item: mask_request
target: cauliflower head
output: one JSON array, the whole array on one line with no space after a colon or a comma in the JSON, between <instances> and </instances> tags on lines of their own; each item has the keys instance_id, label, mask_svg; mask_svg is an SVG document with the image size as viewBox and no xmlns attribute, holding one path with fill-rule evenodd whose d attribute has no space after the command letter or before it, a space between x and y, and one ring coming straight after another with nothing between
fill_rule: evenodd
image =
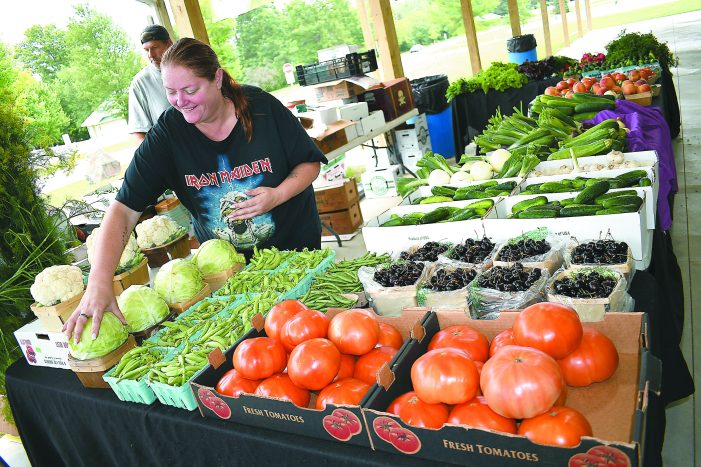
<instances>
[{"instance_id":1,"label":"cauliflower head","mask_svg":"<svg viewBox=\"0 0 701 467\"><path fill-rule=\"evenodd\" d=\"M67 265L50 266L45 269L35 277L35 281L30 288L30 292L33 298L42 306L51 306L61 302L64 302L84 291L83 275L81 270L77 266Z\"/></svg>"},{"instance_id":2,"label":"cauliflower head","mask_svg":"<svg viewBox=\"0 0 701 467\"><path fill-rule=\"evenodd\" d=\"M129 239L124 249L120 258L118 268L121 268L127 265L139 252L139 247L133 233ZM100 231L100 227L94 229L86 239L88 261L92 264L95 253L94 247L96 239Z\"/></svg>"},{"instance_id":3,"label":"cauliflower head","mask_svg":"<svg viewBox=\"0 0 701 467\"><path fill-rule=\"evenodd\" d=\"M151 248L163 245L168 242L171 237L179 231L183 230L181 226L168 217L158 215L144 221L136 226L137 243L140 248Z\"/></svg>"}]
</instances>

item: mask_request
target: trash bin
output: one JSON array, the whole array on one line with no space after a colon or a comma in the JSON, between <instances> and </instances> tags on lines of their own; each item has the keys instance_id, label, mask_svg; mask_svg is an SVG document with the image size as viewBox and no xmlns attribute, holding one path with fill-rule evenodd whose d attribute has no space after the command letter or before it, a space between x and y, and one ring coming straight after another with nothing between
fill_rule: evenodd
<instances>
[{"instance_id":1,"label":"trash bin","mask_svg":"<svg viewBox=\"0 0 701 467\"><path fill-rule=\"evenodd\" d=\"M507 40L508 59L511 63L515 63L519 65L526 61L532 62L537 61L537 50L536 52L537 43L533 34L527 34L519 36L515 36Z\"/></svg>"},{"instance_id":2,"label":"trash bin","mask_svg":"<svg viewBox=\"0 0 701 467\"><path fill-rule=\"evenodd\" d=\"M443 74L424 77L410 81L415 104L420 114L426 113L428 130L433 152L449 158L455 156L452 125L452 110L446 98L446 92L449 86L448 76Z\"/></svg>"}]
</instances>

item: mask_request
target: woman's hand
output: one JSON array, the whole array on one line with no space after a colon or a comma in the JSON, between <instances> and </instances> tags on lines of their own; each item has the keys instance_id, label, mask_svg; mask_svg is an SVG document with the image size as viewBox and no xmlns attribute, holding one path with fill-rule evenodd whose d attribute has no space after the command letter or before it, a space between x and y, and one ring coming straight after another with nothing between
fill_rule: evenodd
<instances>
[{"instance_id":1,"label":"woman's hand","mask_svg":"<svg viewBox=\"0 0 701 467\"><path fill-rule=\"evenodd\" d=\"M98 335L103 315L107 311L112 312L125 326L127 323L118 306L114 293L111 282L108 284L96 284L88 286L77 308L63 326L63 331L70 341L72 334L75 344L79 342L84 327L89 317L92 317L92 340L96 339Z\"/></svg>"},{"instance_id":2,"label":"woman's hand","mask_svg":"<svg viewBox=\"0 0 701 467\"><path fill-rule=\"evenodd\" d=\"M242 202L238 203L234 206L235 210L228 217L234 220L243 220L252 218L268 212L283 202L284 200L279 196L278 189L267 187L259 187L245 192L250 198Z\"/></svg>"}]
</instances>

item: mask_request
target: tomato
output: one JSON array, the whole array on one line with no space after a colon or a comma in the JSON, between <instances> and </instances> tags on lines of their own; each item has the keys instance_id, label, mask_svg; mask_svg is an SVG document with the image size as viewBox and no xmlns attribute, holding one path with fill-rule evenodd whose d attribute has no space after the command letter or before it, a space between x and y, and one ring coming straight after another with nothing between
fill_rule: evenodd
<instances>
[{"instance_id":1,"label":"tomato","mask_svg":"<svg viewBox=\"0 0 701 467\"><path fill-rule=\"evenodd\" d=\"M420 399L429 404L435 404L440 402L452 405L466 402L476 396L479 385L479 375L475 364L464 351L456 349L438 349L429 351L417 359L411 367L411 379L414 390Z\"/></svg>"},{"instance_id":2,"label":"tomato","mask_svg":"<svg viewBox=\"0 0 701 467\"><path fill-rule=\"evenodd\" d=\"M453 407L447 419L447 423L465 425L485 429L514 434L518 431L515 420L499 415L490 408L483 397L476 397L470 401Z\"/></svg>"},{"instance_id":3,"label":"tomato","mask_svg":"<svg viewBox=\"0 0 701 467\"><path fill-rule=\"evenodd\" d=\"M297 345L307 340L315 338L326 338L329 321L328 317L324 314L318 311L312 310L302 310L289 319L282 327L280 333L280 340L288 352L293 349Z\"/></svg>"},{"instance_id":4,"label":"tomato","mask_svg":"<svg viewBox=\"0 0 701 467\"><path fill-rule=\"evenodd\" d=\"M556 361L544 352L532 348L516 346L506 346L487 361L483 366L480 378L480 383L483 394L488 404L494 411L503 416L516 419L530 418L543 413L550 409L560 396L565 384Z\"/></svg>"},{"instance_id":5,"label":"tomato","mask_svg":"<svg viewBox=\"0 0 701 467\"><path fill-rule=\"evenodd\" d=\"M579 317L575 310L564 305L553 303L544 302L529 306L520 312L513 324L513 332L515 343L520 346L532 347L542 351L556 359L560 359L572 352L578 347L581 341L583 332Z\"/></svg>"},{"instance_id":6,"label":"tomato","mask_svg":"<svg viewBox=\"0 0 701 467\"><path fill-rule=\"evenodd\" d=\"M489 355L489 341L482 333L467 325L456 325L447 327L436 333L429 343L428 350L432 350L440 348L456 348L465 351L472 360L482 362L486 361Z\"/></svg>"},{"instance_id":7,"label":"tomato","mask_svg":"<svg viewBox=\"0 0 701 467\"><path fill-rule=\"evenodd\" d=\"M379 326L377 320L368 313L355 310L347 310L338 314L332 319L328 329L328 337L338 348L343 354L359 355L363 355L375 347L379 338Z\"/></svg>"},{"instance_id":8,"label":"tomato","mask_svg":"<svg viewBox=\"0 0 701 467\"><path fill-rule=\"evenodd\" d=\"M233 397L237 397L242 393L247 393L251 394L254 393L260 381L250 380L242 377L236 369L231 369L224 374L217 384L216 387L217 392L221 394Z\"/></svg>"},{"instance_id":9,"label":"tomato","mask_svg":"<svg viewBox=\"0 0 701 467\"><path fill-rule=\"evenodd\" d=\"M442 403L430 404L423 401L417 396L415 392L411 391L400 396L390 403L386 412L397 415L406 423L413 426L424 428L441 428L448 418L449 410L447 405Z\"/></svg>"},{"instance_id":10,"label":"tomato","mask_svg":"<svg viewBox=\"0 0 701 467\"><path fill-rule=\"evenodd\" d=\"M630 467L631 463L629 457L622 451L612 446L600 445L590 449L585 453L580 453L571 457L568 463L568 467Z\"/></svg>"},{"instance_id":11,"label":"tomato","mask_svg":"<svg viewBox=\"0 0 701 467\"><path fill-rule=\"evenodd\" d=\"M577 349L562 359L557 360L566 383L571 386L579 387L607 380L616 371L619 361L618 353L614 344L607 336L594 328L585 325L581 343Z\"/></svg>"},{"instance_id":12,"label":"tomato","mask_svg":"<svg viewBox=\"0 0 701 467\"><path fill-rule=\"evenodd\" d=\"M385 346L383 347L376 347L366 354L358 358L358 359L355 365L353 376L358 379L370 385L376 383L377 373L384 363L388 364L397 353L397 349Z\"/></svg>"},{"instance_id":13,"label":"tomato","mask_svg":"<svg viewBox=\"0 0 701 467\"><path fill-rule=\"evenodd\" d=\"M341 379L353 377L356 361L356 357L352 355L341 354L341 360L339 370L333 381L337 381Z\"/></svg>"},{"instance_id":14,"label":"tomato","mask_svg":"<svg viewBox=\"0 0 701 467\"><path fill-rule=\"evenodd\" d=\"M284 348L277 340L267 337L259 337L245 340L238 345L233 355L233 363L234 367L244 378L254 380L261 380L283 370L286 364L286 353Z\"/></svg>"},{"instance_id":15,"label":"tomato","mask_svg":"<svg viewBox=\"0 0 701 467\"><path fill-rule=\"evenodd\" d=\"M506 329L495 336L490 344L489 353L490 357L507 345L516 345L513 335L513 329Z\"/></svg>"},{"instance_id":16,"label":"tomato","mask_svg":"<svg viewBox=\"0 0 701 467\"><path fill-rule=\"evenodd\" d=\"M355 378L347 378L333 382L321 390L316 401L316 409L321 410L325 409L327 404L342 405L340 404L353 405L358 405L371 386Z\"/></svg>"},{"instance_id":17,"label":"tomato","mask_svg":"<svg viewBox=\"0 0 701 467\"><path fill-rule=\"evenodd\" d=\"M291 318L300 311L308 309L303 303L297 300L284 300L271 308L268 312L265 319L265 331L267 336L272 338L279 339L279 335L283 325Z\"/></svg>"},{"instance_id":18,"label":"tomato","mask_svg":"<svg viewBox=\"0 0 701 467\"><path fill-rule=\"evenodd\" d=\"M338 373L340 367L341 355L337 348L331 341L321 338L317 338L305 341L295 347L292 351L289 358L287 366L287 371L294 384L304 389L315 390L321 389L330 384Z\"/></svg>"},{"instance_id":19,"label":"tomato","mask_svg":"<svg viewBox=\"0 0 701 467\"><path fill-rule=\"evenodd\" d=\"M399 331L393 326L389 324L385 323L379 322L379 335L378 346L386 346L394 348L398 350L400 349L404 342L404 340L401 335Z\"/></svg>"},{"instance_id":20,"label":"tomato","mask_svg":"<svg viewBox=\"0 0 701 467\"><path fill-rule=\"evenodd\" d=\"M482 367L483 369L484 363L483 362L479 362L475 361L475 366L478 372L478 381L480 376L481 378ZM478 384L476 396L482 396L481 388L480 388Z\"/></svg>"},{"instance_id":21,"label":"tomato","mask_svg":"<svg viewBox=\"0 0 701 467\"><path fill-rule=\"evenodd\" d=\"M547 412L532 418L527 419L522 421L519 427L518 434L524 435L530 440L536 443L548 445L567 447L579 445L582 436L592 436L592 430L590 425L586 418L580 413L574 409L561 406L554 406Z\"/></svg>"},{"instance_id":22,"label":"tomato","mask_svg":"<svg viewBox=\"0 0 701 467\"><path fill-rule=\"evenodd\" d=\"M295 385L287 374L278 373L268 378L261 382L255 392L256 395L266 397L277 398L289 401L298 406L306 408L308 406L310 398L310 392Z\"/></svg>"}]
</instances>

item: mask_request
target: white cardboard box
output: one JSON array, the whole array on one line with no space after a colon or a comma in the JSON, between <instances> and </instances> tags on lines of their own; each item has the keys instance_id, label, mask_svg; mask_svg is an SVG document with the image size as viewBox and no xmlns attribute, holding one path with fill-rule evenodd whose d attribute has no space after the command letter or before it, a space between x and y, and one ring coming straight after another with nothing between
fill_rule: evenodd
<instances>
[{"instance_id":1,"label":"white cardboard box","mask_svg":"<svg viewBox=\"0 0 701 467\"><path fill-rule=\"evenodd\" d=\"M322 49L317 50L318 61L321 62L327 61L339 58L345 58L346 55L351 53L358 52L359 46L355 45L342 44Z\"/></svg>"},{"instance_id":2,"label":"white cardboard box","mask_svg":"<svg viewBox=\"0 0 701 467\"><path fill-rule=\"evenodd\" d=\"M379 169L372 171L363 173L361 179L364 189L365 196L370 199L375 198L393 197L398 195L396 188L396 181L400 172L400 165L392 165L387 168Z\"/></svg>"},{"instance_id":3,"label":"white cardboard box","mask_svg":"<svg viewBox=\"0 0 701 467\"><path fill-rule=\"evenodd\" d=\"M62 332L49 332L44 329L39 320L35 320L27 324L14 332L16 338L29 365L69 369L68 362L69 349L67 337Z\"/></svg>"},{"instance_id":4,"label":"white cardboard box","mask_svg":"<svg viewBox=\"0 0 701 467\"><path fill-rule=\"evenodd\" d=\"M394 131L398 150L401 154L405 152L412 153L419 151L422 155L427 152L432 150L432 147L428 130L427 118L425 114L419 114L415 119L414 124L414 128Z\"/></svg>"},{"instance_id":5,"label":"white cardboard box","mask_svg":"<svg viewBox=\"0 0 701 467\"><path fill-rule=\"evenodd\" d=\"M323 187L337 183L345 178L345 161L346 157L345 154L341 154L327 164L321 166L319 175L313 183L313 187Z\"/></svg>"},{"instance_id":6,"label":"white cardboard box","mask_svg":"<svg viewBox=\"0 0 701 467\"><path fill-rule=\"evenodd\" d=\"M392 153L386 148L380 148L370 149L370 155L368 159L369 162L368 167L368 171L376 171L382 169L387 169L394 166L399 164L399 161L394 153Z\"/></svg>"},{"instance_id":7,"label":"white cardboard box","mask_svg":"<svg viewBox=\"0 0 701 467\"><path fill-rule=\"evenodd\" d=\"M369 113L369 115L361 118L358 133L363 136L370 134L372 131L385 125L385 119L384 114L381 110L377 110Z\"/></svg>"},{"instance_id":8,"label":"white cardboard box","mask_svg":"<svg viewBox=\"0 0 701 467\"><path fill-rule=\"evenodd\" d=\"M341 120L360 121L363 117L367 117L369 115L368 106L367 102L359 102L355 103L347 104L337 108L338 115L338 119Z\"/></svg>"}]
</instances>

